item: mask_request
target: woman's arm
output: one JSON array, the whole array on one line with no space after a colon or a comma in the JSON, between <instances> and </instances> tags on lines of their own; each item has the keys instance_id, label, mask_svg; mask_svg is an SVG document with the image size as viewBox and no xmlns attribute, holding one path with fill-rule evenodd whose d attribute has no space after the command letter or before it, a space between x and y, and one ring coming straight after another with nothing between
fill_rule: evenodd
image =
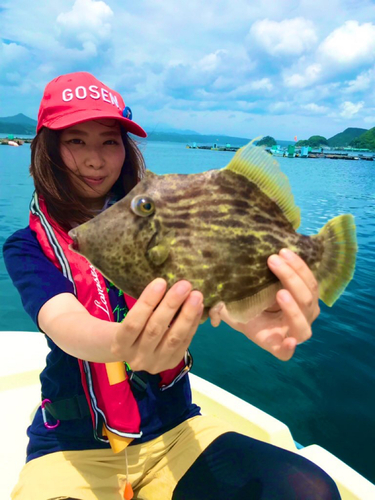
<instances>
[{"instance_id":1,"label":"woman's arm","mask_svg":"<svg viewBox=\"0 0 375 500\"><path fill-rule=\"evenodd\" d=\"M46 302L39 311L38 320L40 327L62 350L77 358L97 362L127 361L134 370L145 370L151 373L155 373L174 367L180 362L196 331L203 311L203 298L201 292L191 291L191 285L185 281L177 282L166 294L166 281L157 278L147 286L137 302L129 312L122 323L112 323L92 317L72 293L64 293L57 295Z\"/></svg>"}]
</instances>

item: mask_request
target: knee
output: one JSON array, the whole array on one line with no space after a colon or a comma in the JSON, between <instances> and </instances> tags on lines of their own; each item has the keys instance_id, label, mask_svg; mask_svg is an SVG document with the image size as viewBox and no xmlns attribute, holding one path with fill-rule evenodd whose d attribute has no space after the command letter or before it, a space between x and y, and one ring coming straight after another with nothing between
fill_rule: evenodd
<instances>
[{"instance_id":1,"label":"knee","mask_svg":"<svg viewBox=\"0 0 375 500\"><path fill-rule=\"evenodd\" d=\"M303 498L307 500L340 500L341 497L336 484L334 481L325 471L309 460L305 459L304 465L299 467L298 474L292 474L293 478L292 481L296 494L296 498Z\"/></svg>"}]
</instances>

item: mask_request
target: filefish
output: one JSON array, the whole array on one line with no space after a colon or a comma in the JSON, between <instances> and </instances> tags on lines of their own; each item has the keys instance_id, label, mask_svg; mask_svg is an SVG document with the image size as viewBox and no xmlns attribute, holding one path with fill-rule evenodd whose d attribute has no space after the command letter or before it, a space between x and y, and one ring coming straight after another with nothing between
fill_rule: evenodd
<instances>
[{"instance_id":1,"label":"filefish","mask_svg":"<svg viewBox=\"0 0 375 500\"><path fill-rule=\"evenodd\" d=\"M195 174L179 174L157 175L148 170L144 178L122 199L100 214L69 232L73 242L71 248L83 256L117 287L130 296L138 298L148 283L158 276L165 279L169 287L179 280L188 280L196 290L200 290L204 297L203 319L207 319L209 310L220 302L224 302L231 317L241 322L246 322L273 304L281 283L266 265L268 257L286 247L298 254L308 265L317 279L320 299L329 306L333 305L353 277L357 250L356 231L354 217L350 214L340 215L327 222L318 234L307 236L296 232L300 224L300 209L296 206L288 180L273 157L261 148L250 144L238 150L226 168Z\"/></svg>"}]
</instances>

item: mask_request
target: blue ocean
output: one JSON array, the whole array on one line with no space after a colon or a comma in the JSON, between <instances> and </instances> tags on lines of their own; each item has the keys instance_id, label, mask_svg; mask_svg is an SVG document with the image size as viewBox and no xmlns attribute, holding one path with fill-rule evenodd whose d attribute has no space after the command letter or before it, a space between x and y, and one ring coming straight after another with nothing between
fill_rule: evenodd
<instances>
[{"instance_id":1,"label":"blue ocean","mask_svg":"<svg viewBox=\"0 0 375 500\"><path fill-rule=\"evenodd\" d=\"M375 163L361 160L355 161L320 159L284 158L278 158L282 169L289 178L296 203L301 207L302 222L299 232L309 235L317 232L330 218L343 213L352 213L356 219L359 248L356 270L354 278L338 302L330 309L321 303L321 314L313 326L313 338L298 347L293 360L283 363L254 345L242 335L223 325L214 330L207 322L199 328L191 347L194 358L193 373L205 378L231 392L281 420L290 428L295 440L303 445L316 443L330 451L370 480L375 483L375 261ZM28 207L33 188L28 172L31 148L26 144L17 148L0 146L0 245L13 231L28 225ZM234 154L230 152L187 149L183 143L149 142L139 143L149 169L157 173L194 173L225 166ZM36 331L35 326L23 310L18 294L8 277L1 256L0 263L0 299L1 307L0 330L19 330Z\"/></svg>"}]
</instances>

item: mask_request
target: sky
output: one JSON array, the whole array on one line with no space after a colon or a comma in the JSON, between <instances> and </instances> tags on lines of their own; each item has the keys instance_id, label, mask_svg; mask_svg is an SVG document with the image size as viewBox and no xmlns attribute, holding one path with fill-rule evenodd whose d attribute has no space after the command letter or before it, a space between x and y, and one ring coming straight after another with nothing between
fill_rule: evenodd
<instances>
[{"instance_id":1,"label":"sky","mask_svg":"<svg viewBox=\"0 0 375 500\"><path fill-rule=\"evenodd\" d=\"M89 71L110 87L120 92L133 114L133 119L149 131L161 131L167 128L188 129L205 134L218 134L251 138L267 134L281 140L305 139L317 134L328 138L350 127L371 128L375 126L375 2L368 0L178 0L37 0L0 0L0 116L10 116L21 112L35 119L45 85L56 76L76 71Z\"/></svg>"}]
</instances>

